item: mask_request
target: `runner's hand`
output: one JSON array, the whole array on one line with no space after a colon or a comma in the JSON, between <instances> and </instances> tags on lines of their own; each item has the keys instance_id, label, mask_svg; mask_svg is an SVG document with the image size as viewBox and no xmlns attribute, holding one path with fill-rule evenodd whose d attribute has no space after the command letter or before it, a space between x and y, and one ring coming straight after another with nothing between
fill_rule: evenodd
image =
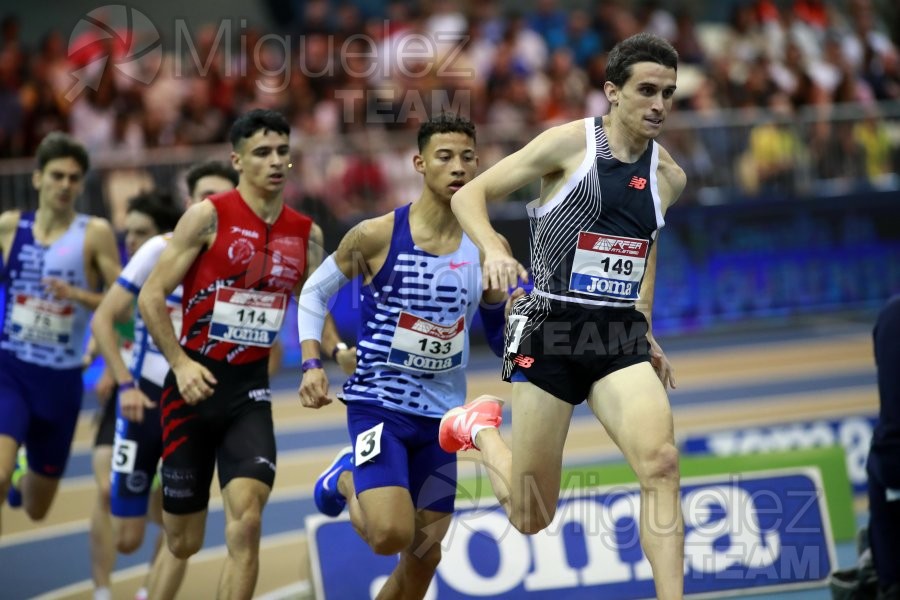
<instances>
[{"instance_id":1,"label":"runner's hand","mask_svg":"<svg viewBox=\"0 0 900 600\"><path fill-rule=\"evenodd\" d=\"M505 292L517 285L517 280L528 282L528 271L504 249L485 252L482 268L483 276L483 289L488 290L499 290Z\"/></svg>"},{"instance_id":2,"label":"runner's hand","mask_svg":"<svg viewBox=\"0 0 900 600\"><path fill-rule=\"evenodd\" d=\"M347 375L351 375L355 372L357 363L356 354L356 347L353 346L343 350L338 350L335 356L335 359L343 372Z\"/></svg>"},{"instance_id":3,"label":"runner's hand","mask_svg":"<svg viewBox=\"0 0 900 600\"><path fill-rule=\"evenodd\" d=\"M45 286L48 293L56 300L70 300L77 301L79 289L63 280L55 277L44 277L41 281Z\"/></svg>"},{"instance_id":4,"label":"runner's hand","mask_svg":"<svg viewBox=\"0 0 900 600\"><path fill-rule=\"evenodd\" d=\"M213 386L218 382L211 372L198 362L186 358L172 369L175 375L179 391L183 399L191 406L211 396L214 391Z\"/></svg>"},{"instance_id":5,"label":"runner's hand","mask_svg":"<svg viewBox=\"0 0 900 600\"><path fill-rule=\"evenodd\" d=\"M507 299L505 307L504 317L508 319L510 313L513 305L517 300L526 295L524 289L518 286Z\"/></svg>"},{"instance_id":6,"label":"runner's hand","mask_svg":"<svg viewBox=\"0 0 900 600\"><path fill-rule=\"evenodd\" d=\"M651 335L647 335L650 343L650 351L651 363L665 388L676 388L674 373L674 369L659 345Z\"/></svg>"},{"instance_id":7,"label":"runner's hand","mask_svg":"<svg viewBox=\"0 0 900 600\"><path fill-rule=\"evenodd\" d=\"M122 416L130 421L141 423L144 417L144 410L155 408L156 404L149 399L140 389L135 388L120 392L119 397L119 405Z\"/></svg>"},{"instance_id":8,"label":"runner's hand","mask_svg":"<svg viewBox=\"0 0 900 600\"><path fill-rule=\"evenodd\" d=\"M303 407L317 409L332 403L332 399L328 397L328 390L329 384L327 376L324 369L318 368L306 371L303 375L300 387L298 391Z\"/></svg>"}]
</instances>

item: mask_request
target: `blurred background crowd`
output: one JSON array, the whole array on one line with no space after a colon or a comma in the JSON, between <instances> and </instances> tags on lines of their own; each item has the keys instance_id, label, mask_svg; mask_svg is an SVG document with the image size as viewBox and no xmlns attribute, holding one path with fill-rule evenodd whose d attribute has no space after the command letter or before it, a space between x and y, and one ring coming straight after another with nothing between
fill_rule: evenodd
<instances>
[{"instance_id":1,"label":"blurred background crowd","mask_svg":"<svg viewBox=\"0 0 900 600\"><path fill-rule=\"evenodd\" d=\"M295 157L288 200L325 220L345 224L415 199L421 181L410 165L419 118L436 110L459 110L478 124L482 168L522 145L539 130L565 121L606 112L604 63L613 44L644 29L669 39L681 54L676 104L661 141L689 174L685 203L716 204L759 198L830 195L868 189L897 190L900 147L900 9L890 0L738 0L715 2L608 1L585 3L545 0L523 3L496 0L407 2L368 0L270 0L258 6L262 23L206 9L208 22L122 21L106 7L95 10L69 30L53 28L25 37L19 13L6 14L0 27L0 159L30 157L46 132L66 129L87 145L97 166L86 195L92 212L111 212L116 222L126 196L147 185L174 186L182 169L195 158L227 157L226 134L234 116L258 106L284 111L293 125ZM0 160L0 201L3 209L30 196L27 161ZM532 187L512 199L528 200L538 192Z\"/></svg>"}]
</instances>

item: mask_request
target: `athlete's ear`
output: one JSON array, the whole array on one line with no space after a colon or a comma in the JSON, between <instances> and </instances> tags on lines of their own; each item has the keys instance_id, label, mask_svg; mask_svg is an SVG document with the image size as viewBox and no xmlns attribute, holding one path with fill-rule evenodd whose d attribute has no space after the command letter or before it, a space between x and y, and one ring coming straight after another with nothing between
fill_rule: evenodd
<instances>
[{"instance_id":1,"label":"athlete's ear","mask_svg":"<svg viewBox=\"0 0 900 600\"><path fill-rule=\"evenodd\" d=\"M32 183L35 190L40 191L41 185L41 181L42 171L39 169L34 169L32 176Z\"/></svg>"},{"instance_id":2,"label":"athlete's ear","mask_svg":"<svg viewBox=\"0 0 900 600\"><path fill-rule=\"evenodd\" d=\"M425 174L425 160L421 155L417 154L413 158L413 163L415 170L419 173L423 175Z\"/></svg>"},{"instance_id":3,"label":"athlete's ear","mask_svg":"<svg viewBox=\"0 0 900 600\"><path fill-rule=\"evenodd\" d=\"M233 150L230 155L231 162L233 167L238 173L242 173L241 159L240 154Z\"/></svg>"},{"instance_id":4,"label":"athlete's ear","mask_svg":"<svg viewBox=\"0 0 900 600\"><path fill-rule=\"evenodd\" d=\"M618 87L610 81L606 81L604 84L604 92L608 101L612 105L616 105L618 102Z\"/></svg>"}]
</instances>

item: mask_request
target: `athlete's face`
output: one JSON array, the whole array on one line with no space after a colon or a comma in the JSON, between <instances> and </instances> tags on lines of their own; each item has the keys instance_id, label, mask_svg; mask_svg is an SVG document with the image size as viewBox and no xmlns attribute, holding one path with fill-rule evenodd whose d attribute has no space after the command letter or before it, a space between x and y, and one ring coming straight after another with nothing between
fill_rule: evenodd
<instances>
[{"instance_id":1,"label":"athlete's face","mask_svg":"<svg viewBox=\"0 0 900 600\"><path fill-rule=\"evenodd\" d=\"M35 170L33 174L33 184L39 195L39 206L56 211L74 211L74 202L83 190L83 178L84 174L80 165L75 159L66 157L49 160L42 170Z\"/></svg>"},{"instance_id":2,"label":"athlete's face","mask_svg":"<svg viewBox=\"0 0 900 600\"><path fill-rule=\"evenodd\" d=\"M474 140L464 133L454 132L450 133L439 133L432 135L421 154L414 157L414 164L416 171L424 175L426 187L438 198L448 202L454 193L474 178L478 164Z\"/></svg>"},{"instance_id":3,"label":"athlete's face","mask_svg":"<svg viewBox=\"0 0 900 600\"><path fill-rule=\"evenodd\" d=\"M615 108L617 120L636 136L652 139L657 137L661 131L662 125L672 105L674 92L676 88L676 70L653 62L641 62L631 65L631 76L621 88L607 81L604 88L608 99Z\"/></svg>"},{"instance_id":4,"label":"athlete's face","mask_svg":"<svg viewBox=\"0 0 900 600\"><path fill-rule=\"evenodd\" d=\"M286 175L289 165L289 143L288 136L270 130L260 129L251 136L240 143L236 151L232 153L232 162L234 167L240 174L242 185L246 184L265 196L272 196L280 194L283 190L286 180Z\"/></svg>"},{"instance_id":5,"label":"athlete's face","mask_svg":"<svg viewBox=\"0 0 900 600\"><path fill-rule=\"evenodd\" d=\"M133 255L148 239L160 233L153 220L150 216L140 211L133 210L127 213L125 220L125 244L129 257Z\"/></svg>"},{"instance_id":6,"label":"athlete's face","mask_svg":"<svg viewBox=\"0 0 900 600\"><path fill-rule=\"evenodd\" d=\"M217 175L208 175L198 179L194 188L194 193L188 198L187 205L191 206L213 195L235 189L232 181L224 177Z\"/></svg>"}]
</instances>

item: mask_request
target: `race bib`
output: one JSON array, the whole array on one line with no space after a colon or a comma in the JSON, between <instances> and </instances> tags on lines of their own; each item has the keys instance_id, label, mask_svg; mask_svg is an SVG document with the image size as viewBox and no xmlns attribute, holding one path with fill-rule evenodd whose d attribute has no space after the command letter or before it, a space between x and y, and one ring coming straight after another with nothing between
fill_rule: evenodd
<instances>
[{"instance_id":1,"label":"race bib","mask_svg":"<svg viewBox=\"0 0 900 600\"><path fill-rule=\"evenodd\" d=\"M74 308L71 304L42 299L21 294L15 297L10 319L12 324L11 335L16 340L47 345L65 345L69 343L74 323Z\"/></svg>"},{"instance_id":2,"label":"race bib","mask_svg":"<svg viewBox=\"0 0 900 600\"><path fill-rule=\"evenodd\" d=\"M240 289L228 287L217 288L213 313L209 329L209 338L222 341L251 346L271 347L281 327L287 301L285 293L278 293Z\"/></svg>"},{"instance_id":3,"label":"race bib","mask_svg":"<svg viewBox=\"0 0 900 600\"><path fill-rule=\"evenodd\" d=\"M569 291L601 298L620 300L637 300L641 281L645 270L649 244L647 240L600 234L581 231L579 235L578 243L573 262Z\"/></svg>"},{"instance_id":4,"label":"race bib","mask_svg":"<svg viewBox=\"0 0 900 600\"><path fill-rule=\"evenodd\" d=\"M465 320L462 316L452 325L443 326L405 312L401 312L388 355L387 363L404 369L427 372L446 372L460 367L462 363L465 335Z\"/></svg>"}]
</instances>

